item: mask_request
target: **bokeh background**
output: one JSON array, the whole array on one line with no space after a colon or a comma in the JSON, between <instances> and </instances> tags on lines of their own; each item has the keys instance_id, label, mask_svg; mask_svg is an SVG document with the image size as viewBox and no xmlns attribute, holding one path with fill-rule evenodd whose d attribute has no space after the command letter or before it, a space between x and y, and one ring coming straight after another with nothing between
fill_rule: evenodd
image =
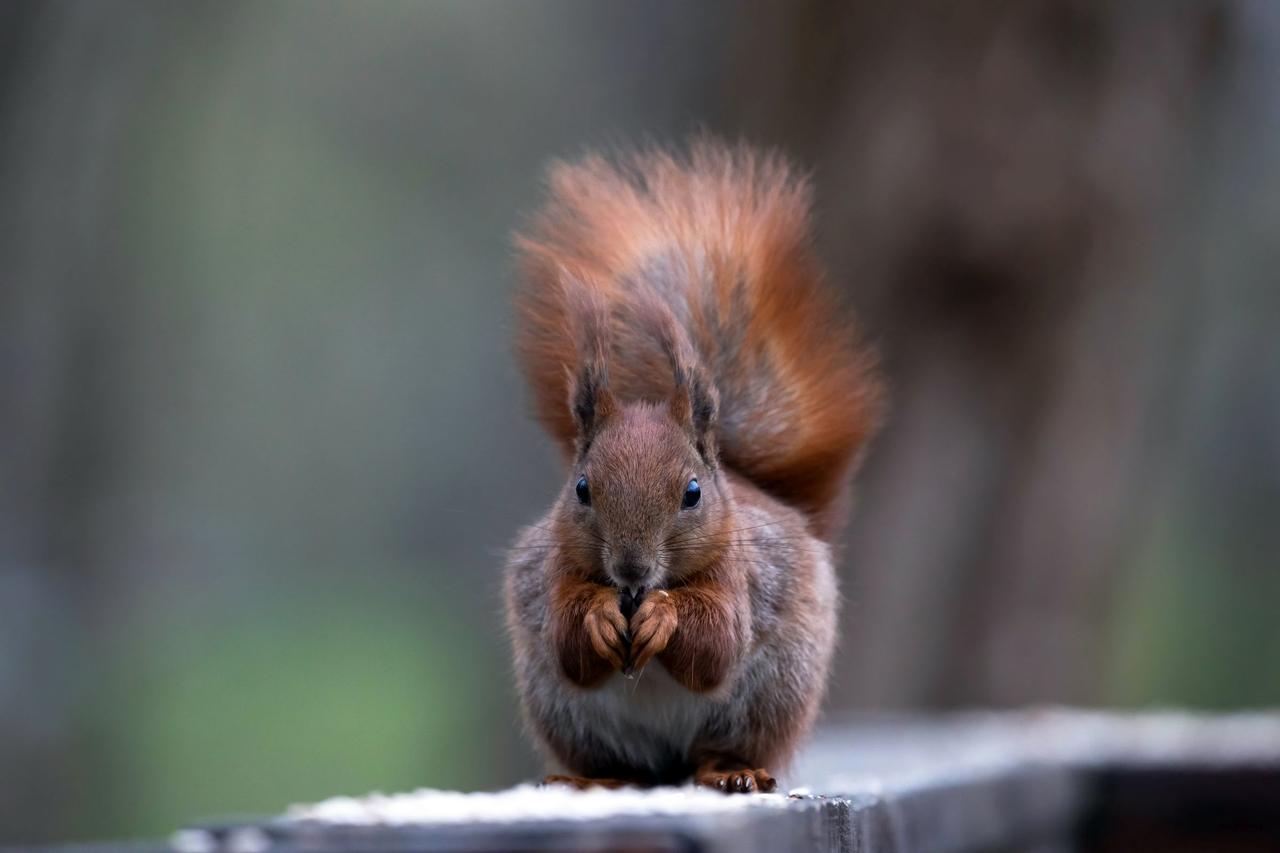
<instances>
[{"instance_id":1,"label":"bokeh background","mask_svg":"<svg viewBox=\"0 0 1280 853\"><path fill-rule=\"evenodd\" d=\"M0 841L163 834L197 817L277 811L291 802L376 789L502 786L533 775L538 765L520 734L497 602L502 548L562 484L554 453L532 424L510 348L511 232L535 206L545 164L595 146L677 142L698 129L782 148L815 175L819 246L890 378L893 412L865 467L843 561L844 637L829 712L1065 703L1222 708L1280 703L1280 6L1269 0L718 2L198 3L0 2Z\"/></svg>"}]
</instances>

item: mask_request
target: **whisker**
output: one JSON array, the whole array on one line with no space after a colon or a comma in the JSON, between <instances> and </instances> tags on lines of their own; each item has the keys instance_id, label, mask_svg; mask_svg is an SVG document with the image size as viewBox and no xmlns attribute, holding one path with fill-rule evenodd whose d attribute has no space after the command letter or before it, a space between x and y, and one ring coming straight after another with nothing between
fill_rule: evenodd
<instances>
[{"instance_id":1,"label":"whisker","mask_svg":"<svg viewBox=\"0 0 1280 853\"><path fill-rule=\"evenodd\" d=\"M608 545L608 541L597 532L588 528L575 528L572 533L584 536L601 545ZM534 523L525 526L528 528L553 535L557 535L562 531L557 528L545 525Z\"/></svg>"},{"instance_id":2,"label":"whisker","mask_svg":"<svg viewBox=\"0 0 1280 853\"><path fill-rule=\"evenodd\" d=\"M785 542L797 542L806 543L814 541L810 536L781 536L751 537L747 538L731 536L707 537L703 539L687 542L682 541L667 544L674 547L681 546L701 545L708 543L727 543L750 544Z\"/></svg>"},{"instance_id":3,"label":"whisker","mask_svg":"<svg viewBox=\"0 0 1280 853\"><path fill-rule=\"evenodd\" d=\"M809 551L817 553L825 550L819 545L810 545L802 540L792 539L770 539L740 540L729 539L725 540L709 540L704 542L667 546L666 550L672 553L680 552L685 553L705 549L709 547L718 546L730 547L734 546L741 547L751 546L762 547L776 547L786 549L790 551Z\"/></svg>"},{"instance_id":4,"label":"whisker","mask_svg":"<svg viewBox=\"0 0 1280 853\"><path fill-rule=\"evenodd\" d=\"M698 541L716 536L727 536L773 526L778 526L778 522L768 522L760 524L720 531L714 531L704 536L693 536L686 534L679 537L675 537L673 541L678 543ZM702 524L690 531L695 532L706 525Z\"/></svg>"}]
</instances>

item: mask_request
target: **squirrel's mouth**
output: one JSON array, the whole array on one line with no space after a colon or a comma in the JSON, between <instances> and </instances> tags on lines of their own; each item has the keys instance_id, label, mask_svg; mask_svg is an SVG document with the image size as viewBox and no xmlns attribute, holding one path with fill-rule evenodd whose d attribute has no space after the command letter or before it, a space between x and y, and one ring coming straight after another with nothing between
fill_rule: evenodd
<instances>
[{"instance_id":1,"label":"squirrel's mouth","mask_svg":"<svg viewBox=\"0 0 1280 853\"><path fill-rule=\"evenodd\" d=\"M642 601L645 593L647 591L645 587L641 586L634 591L627 589L620 589L619 598L619 607L624 617L629 621L636 610Z\"/></svg>"},{"instance_id":2,"label":"squirrel's mouth","mask_svg":"<svg viewBox=\"0 0 1280 853\"><path fill-rule=\"evenodd\" d=\"M638 606L647 592L660 585L655 573L645 573L638 579L631 579L624 576L620 576L619 572L605 569L598 571L591 576L592 581L601 585L614 587L623 598L633 599Z\"/></svg>"}]
</instances>

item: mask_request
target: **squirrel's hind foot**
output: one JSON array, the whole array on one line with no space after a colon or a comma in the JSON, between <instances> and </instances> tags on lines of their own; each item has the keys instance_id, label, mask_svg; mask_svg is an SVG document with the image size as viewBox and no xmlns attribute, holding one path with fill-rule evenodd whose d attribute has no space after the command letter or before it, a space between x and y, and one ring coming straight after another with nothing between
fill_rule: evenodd
<instances>
[{"instance_id":1,"label":"squirrel's hind foot","mask_svg":"<svg viewBox=\"0 0 1280 853\"><path fill-rule=\"evenodd\" d=\"M694 775L694 781L699 785L727 793L773 793L777 786L776 780L765 769L737 769L725 770L704 766Z\"/></svg>"},{"instance_id":2,"label":"squirrel's hind foot","mask_svg":"<svg viewBox=\"0 0 1280 853\"><path fill-rule=\"evenodd\" d=\"M626 787L632 783L623 780L604 778L591 778L575 776L553 774L545 776L540 786L563 785L580 790L587 790L593 788L617 789Z\"/></svg>"}]
</instances>

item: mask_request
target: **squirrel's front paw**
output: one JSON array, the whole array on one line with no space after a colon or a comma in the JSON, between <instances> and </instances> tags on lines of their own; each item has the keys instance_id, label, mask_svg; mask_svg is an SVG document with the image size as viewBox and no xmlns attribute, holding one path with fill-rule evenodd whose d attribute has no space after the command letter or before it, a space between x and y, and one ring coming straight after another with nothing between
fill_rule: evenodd
<instances>
[{"instance_id":1,"label":"squirrel's front paw","mask_svg":"<svg viewBox=\"0 0 1280 853\"><path fill-rule=\"evenodd\" d=\"M674 599L666 590L657 590L647 595L630 620L631 638L631 656L629 667L635 669L643 668L653 657L665 650L675 632L678 622Z\"/></svg>"},{"instance_id":2,"label":"squirrel's front paw","mask_svg":"<svg viewBox=\"0 0 1280 853\"><path fill-rule=\"evenodd\" d=\"M584 619L584 629L594 651L617 669L622 669L627 655L627 620L620 610L616 591L603 587L594 597Z\"/></svg>"}]
</instances>

